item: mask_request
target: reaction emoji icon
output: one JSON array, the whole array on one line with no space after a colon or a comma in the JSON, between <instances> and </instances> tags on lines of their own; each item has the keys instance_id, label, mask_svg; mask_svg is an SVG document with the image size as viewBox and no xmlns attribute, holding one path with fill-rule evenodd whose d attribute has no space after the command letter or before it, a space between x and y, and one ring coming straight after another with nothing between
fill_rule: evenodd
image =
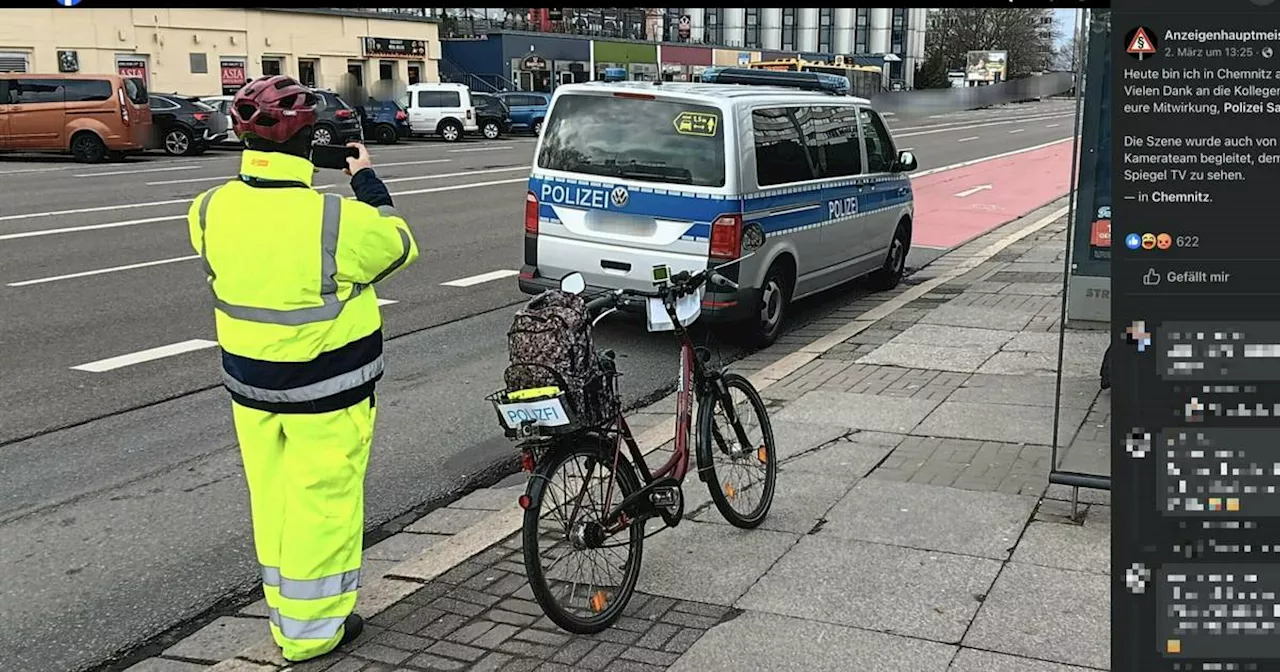
<instances>
[{"instance_id":1,"label":"reaction emoji icon","mask_svg":"<svg viewBox=\"0 0 1280 672\"><path fill-rule=\"evenodd\" d=\"M1170 249L1173 244L1173 239L1171 235L1166 233L1161 233L1156 236L1156 247L1162 251Z\"/></svg>"},{"instance_id":2,"label":"reaction emoji icon","mask_svg":"<svg viewBox=\"0 0 1280 672\"><path fill-rule=\"evenodd\" d=\"M1151 250L1155 248L1156 244L1156 235L1151 233L1143 233L1141 240L1141 245L1144 250Z\"/></svg>"},{"instance_id":3,"label":"reaction emoji icon","mask_svg":"<svg viewBox=\"0 0 1280 672\"><path fill-rule=\"evenodd\" d=\"M1135 233L1131 233L1126 236L1125 241L1126 246L1131 250L1135 250L1139 248L1141 244L1141 237Z\"/></svg>"}]
</instances>

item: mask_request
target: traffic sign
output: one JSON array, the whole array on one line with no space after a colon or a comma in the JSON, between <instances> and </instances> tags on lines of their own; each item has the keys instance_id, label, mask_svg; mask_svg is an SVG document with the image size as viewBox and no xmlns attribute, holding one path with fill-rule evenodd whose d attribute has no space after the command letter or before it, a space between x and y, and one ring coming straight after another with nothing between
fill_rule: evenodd
<instances>
[{"instance_id":1,"label":"traffic sign","mask_svg":"<svg viewBox=\"0 0 1280 672\"><path fill-rule=\"evenodd\" d=\"M1131 31L1127 39L1127 43L1126 52L1131 56L1139 60L1157 54L1157 47L1150 30L1144 27L1140 26Z\"/></svg>"}]
</instances>

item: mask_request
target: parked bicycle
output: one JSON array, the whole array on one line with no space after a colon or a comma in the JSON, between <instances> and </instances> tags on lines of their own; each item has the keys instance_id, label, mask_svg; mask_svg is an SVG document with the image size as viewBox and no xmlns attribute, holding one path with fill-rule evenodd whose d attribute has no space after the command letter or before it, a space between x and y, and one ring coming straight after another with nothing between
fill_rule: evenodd
<instances>
[{"instance_id":1,"label":"parked bicycle","mask_svg":"<svg viewBox=\"0 0 1280 672\"><path fill-rule=\"evenodd\" d=\"M709 349L695 346L688 329L700 312L702 289L707 282L735 288L735 282L719 272L736 261L715 268L672 274L667 266L654 267L654 291L622 289L583 302L584 280L577 272L562 279L560 292L547 292L530 302L531 307L568 306L553 317L537 316L524 331L514 326L507 390L490 395L508 437L521 442L523 468L532 474L520 503L525 510L522 530L525 571L534 596L546 615L564 630L582 635L603 631L620 618L637 586L644 538L679 524L685 515L683 483L689 471L694 399L698 399L694 455L698 476L707 484L713 504L729 524L749 530L764 522L773 500L778 466L774 438L763 399L747 378L712 365ZM609 313L634 300L644 301L651 330L673 331L681 344L673 456L654 471L649 466L617 402L615 357L612 350L596 355L588 334L592 326ZM523 360L516 353L527 333L546 334L542 327L572 329L579 318L585 320L590 360L584 373L554 371L557 367ZM542 371L551 384L517 389L512 380L530 381L521 371ZM758 249L764 238L758 226L744 233L744 249ZM645 525L657 517L663 526L647 535ZM561 353L572 348L541 344L542 350ZM617 569L616 581L596 574ZM587 578L570 574L590 569Z\"/></svg>"}]
</instances>

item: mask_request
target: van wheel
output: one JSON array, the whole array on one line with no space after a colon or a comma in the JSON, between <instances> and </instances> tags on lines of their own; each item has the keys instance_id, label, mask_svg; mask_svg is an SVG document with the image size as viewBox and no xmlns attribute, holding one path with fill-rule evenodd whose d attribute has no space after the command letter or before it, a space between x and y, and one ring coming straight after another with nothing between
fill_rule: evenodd
<instances>
[{"instance_id":1,"label":"van wheel","mask_svg":"<svg viewBox=\"0 0 1280 672\"><path fill-rule=\"evenodd\" d=\"M769 271L761 287L761 293L756 313L748 324L748 335L751 345L761 348L766 348L773 344L781 334L788 312L791 295L791 281L785 265L775 262Z\"/></svg>"},{"instance_id":2,"label":"van wheel","mask_svg":"<svg viewBox=\"0 0 1280 672\"><path fill-rule=\"evenodd\" d=\"M898 286L905 274L906 262L910 246L910 232L905 221L899 223L882 268L875 271L869 276L870 285L875 289L882 291L892 290Z\"/></svg>"},{"instance_id":3,"label":"van wheel","mask_svg":"<svg viewBox=\"0 0 1280 672\"><path fill-rule=\"evenodd\" d=\"M173 127L165 132L163 143L164 151L171 156L182 156L190 154L194 146L192 134L185 129L180 127Z\"/></svg>"},{"instance_id":4,"label":"van wheel","mask_svg":"<svg viewBox=\"0 0 1280 672\"><path fill-rule=\"evenodd\" d=\"M380 144L387 145L396 144L398 140L398 135L396 129L392 126L388 124L380 124L375 128L374 133L375 140Z\"/></svg>"},{"instance_id":5,"label":"van wheel","mask_svg":"<svg viewBox=\"0 0 1280 672\"><path fill-rule=\"evenodd\" d=\"M441 124L439 128L439 135L447 142L457 142L462 139L463 133L463 128L457 121L446 121Z\"/></svg>"},{"instance_id":6,"label":"van wheel","mask_svg":"<svg viewBox=\"0 0 1280 672\"><path fill-rule=\"evenodd\" d=\"M83 132L73 137L70 148L73 156L77 162L93 164L102 162L106 157L107 151L105 145L97 135L91 132Z\"/></svg>"}]
</instances>

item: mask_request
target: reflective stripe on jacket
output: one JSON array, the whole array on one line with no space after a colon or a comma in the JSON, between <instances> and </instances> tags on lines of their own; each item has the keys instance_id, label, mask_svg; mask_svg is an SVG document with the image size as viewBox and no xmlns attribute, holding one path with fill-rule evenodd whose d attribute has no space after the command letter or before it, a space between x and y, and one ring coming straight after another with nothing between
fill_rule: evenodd
<instances>
[{"instance_id":1,"label":"reflective stripe on jacket","mask_svg":"<svg viewBox=\"0 0 1280 672\"><path fill-rule=\"evenodd\" d=\"M240 178L199 195L187 214L192 245L200 255L213 293L217 337L223 353L224 383L238 404L271 412L327 412L352 405L370 396L383 370L380 312L372 286L416 259L419 252L408 225L390 205L376 207L312 189L313 164L292 155L245 150Z\"/></svg>"}]
</instances>

